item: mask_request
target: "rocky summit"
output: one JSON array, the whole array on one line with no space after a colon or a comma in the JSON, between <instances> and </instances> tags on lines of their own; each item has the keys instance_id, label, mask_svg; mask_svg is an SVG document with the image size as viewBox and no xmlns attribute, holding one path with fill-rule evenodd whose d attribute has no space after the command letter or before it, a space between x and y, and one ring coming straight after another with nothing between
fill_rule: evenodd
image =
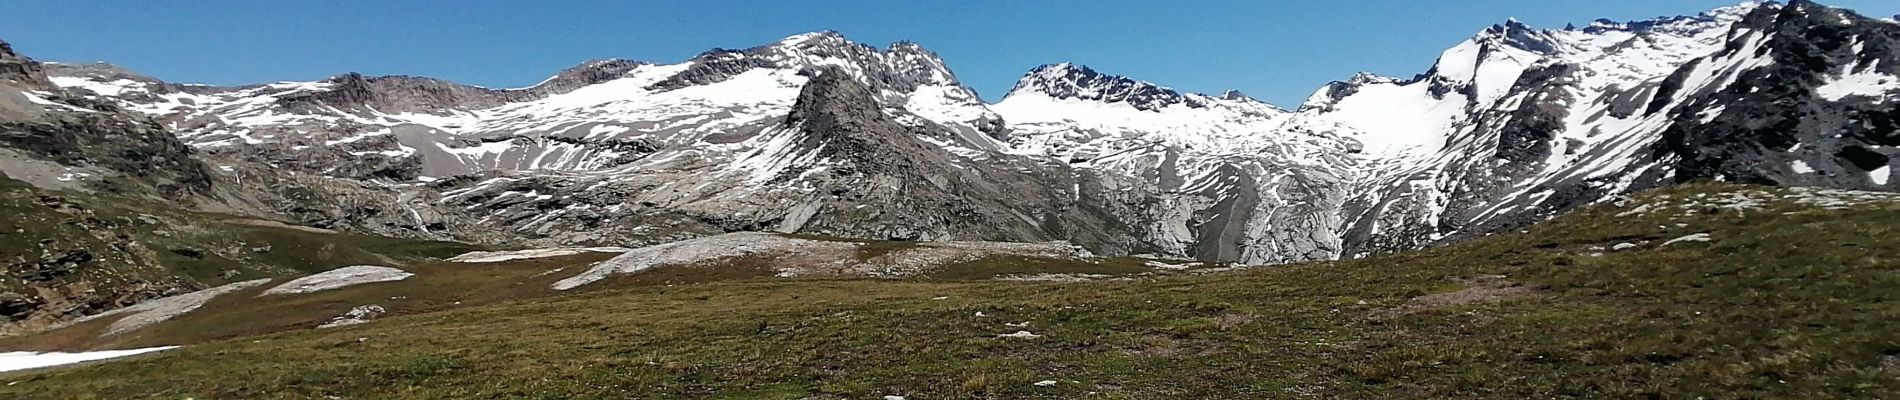
<instances>
[{"instance_id":1,"label":"rocky summit","mask_svg":"<svg viewBox=\"0 0 1900 400\"><path fill-rule=\"evenodd\" d=\"M1206 278L1265 264L1306 271L1345 264L1359 275L1325 275L1385 293L1356 301L1344 292L1298 292L1345 302L1286 304L1294 314L1326 309L1377 325L1451 306L1617 292L1618 302L1638 297L1568 269L1531 271L1531 278L1478 273L1442 246L1478 249L1515 264L1564 268L1671 248L1696 256L1723 255L1725 229L1767 232L1726 217L1774 212L1784 228L1813 230L1812 212L1889 218L1900 155L1900 23L1808 1L1749 2L1688 15L1541 29L1512 19L1478 29L1408 78L1363 73L1320 84L1303 104L1272 105L1236 91L1204 95L1072 63L1037 65L993 103L959 81L949 62L919 43L862 44L836 31L814 31L740 49L714 48L682 61L597 59L565 69L530 87L495 89L426 77L343 73L326 79L220 86L173 82L104 63L42 62L0 42L0 262L0 336L15 335L35 349L85 349L168 339L203 341L285 331L314 321L332 332L403 322L405 315L542 298L566 292L653 288L757 278L965 279L1076 282ZM1237 350L1198 337L1282 322L1225 284L1210 283L1224 302L1187 306L1208 324L1118 316L1202 333L1136 333L1071 345L1149 357L1228 356ZM675 299L655 289L652 308L690 310L705 303L764 318L730 330L763 337L841 322L762 312L737 297L760 296L804 305L798 296L735 289L738 295ZM1469 291L1427 294L1411 274L1386 280L1364 273L1392 260L1416 260ZM1042 321L1083 321L1066 310L1091 307L1077 298L954 310L959 317L1030 307ZM1303 376L1363 376L1368 386L1416 372L1357 367L1296 371ZM1713 355L1651 353L1582 361L1677 365ZM1030 326L968 337L1057 341L1074 332ZM907 332L917 328L856 308L827 315ZM337 289L252 294L301 275ZM1371 336L1335 343L1280 331L1274 337L1364 352ZM1623 315L1603 302L1562 302L1575 315ZM906 299L915 294L823 282L816 297L844 289ZM1893 377L1893 343L1886 343L1881 366L1855 375ZM656 369L696 371L704 366L651 354ZM200 308L248 319L229 324L187 317ZM1696 318L1657 305L1632 318ZM1639 219L1665 233L1613 228L1619 219ZM1560 358L1560 350L1520 343L1550 353L1517 353L1512 360ZM1012 293L1014 286L957 287L946 292ZM341 267L383 272L388 279L356 280ZM1452 325L1429 325L1406 335L1448 335ZM905 317L949 311L903 303ZM1746 365L1780 365L1814 357L1796 354ZM1421 355L1418 366L1473 361ZM1145 297L1112 290L1107 301L1125 303ZM846 369L853 356L809 362ZM1521 310L1499 305L1494 314L1528 318ZM1786 372L1754 370L1736 382ZM1253 277L1247 282L1330 282ZM1074 394L1116 390L1106 382ZM909 350L938 355L935 342ZM1472 313L1472 327L1497 319ZM1199 291L1200 283L1156 291ZM877 392L844 384L839 393ZM1136 391L1135 399L1174 392Z\"/></svg>"}]
</instances>

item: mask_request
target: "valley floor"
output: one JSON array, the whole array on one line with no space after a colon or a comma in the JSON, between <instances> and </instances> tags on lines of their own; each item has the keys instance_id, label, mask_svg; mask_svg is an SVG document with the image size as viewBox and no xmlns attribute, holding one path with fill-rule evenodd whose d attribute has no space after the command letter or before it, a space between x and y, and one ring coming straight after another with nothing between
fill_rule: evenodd
<instances>
[{"instance_id":1,"label":"valley floor","mask_svg":"<svg viewBox=\"0 0 1900 400\"><path fill-rule=\"evenodd\" d=\"M1372 259L1256 268L1234 273L1174 276L1126 281L1034 282L916 278L904 280L751 278L690 284L618 286L564 295L391 317L349 327L235 337L92 365L0 374L3 398L802 398L821 399L908 398L1900 398L1900 201L1799 189L1690 185L1584 209L1521 233ZM154 332L127 346L172 339Z\"/></svg>"}]
</instances>

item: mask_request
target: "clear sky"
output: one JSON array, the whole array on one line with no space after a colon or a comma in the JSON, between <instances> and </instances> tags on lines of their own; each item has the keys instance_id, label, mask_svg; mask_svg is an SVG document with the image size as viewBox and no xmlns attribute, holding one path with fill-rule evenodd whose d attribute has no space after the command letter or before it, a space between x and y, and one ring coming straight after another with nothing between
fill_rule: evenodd
<instances>
[{"instance_id":1,"label":"clear sky","mask_svg":"<svg viewBox=\"0 0 1900 400\"><path fill-rule=\"evenodd\" d=\"M50 61L108 61L167 81L227 84L319 79L346 72L420 75L491 87L523 87L587 59L614 57L668 63L677 62L714 47L747 48L801 32L833 29L853 40L882 47L896 40L912 40L942 55L960 79L994 102L1024 73L1037 65L1067 61L1184 90L1212 93L1234 88L1289 108L1326 82L1345 78L1360 70L1404 78L1428 69L1438 53L1487 26L1515 17L1533 26L1555 28L1600 18L1624 20L1693 13L1735 3L1740 0L1594 0L1090 1L990 0L768 1L764 0L338 1L199 0L175 1L0 0L0 37L28 56ZM1900 0L1823 0L1867 15L1890 16L1900 11Z\"/></svg>"}]
</instances>

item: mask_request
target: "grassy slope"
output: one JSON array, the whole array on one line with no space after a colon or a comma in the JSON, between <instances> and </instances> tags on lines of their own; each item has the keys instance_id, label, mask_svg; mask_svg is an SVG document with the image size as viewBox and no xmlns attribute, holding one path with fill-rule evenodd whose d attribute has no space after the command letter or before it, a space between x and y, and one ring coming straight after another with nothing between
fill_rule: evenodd
<instances>
[{"instance_id":1,"label":"grassy slope","mask_svg":"<svg viewBox=\"0 0 1900 400\"><path fill-rule=\"evenodd\" d=\"M133 292L152 290L147 283L163 283L181 292L243 280L301 275L359 264L401 266L479 249L469 244L387 238L343 233L323 233L242 223L247 217L187 211L158 201L39 190L15 180L0 178L0 225L0 264L34 262L74 252L88 254L88 260L65 268L67 272L49 279L12 274L0 278L0 296L32 295L45 288L89 288L102 299L78 298L73 301L108 303L143 299Z\"/></svg>"},{"instance_id":2,"label":"grassy slope","mask_svg":"<svg viewBox=\"0 0 1900 400\"><path fill-rule=\"evenodd\" d=\"M212 343L99 365L1 375L0 398L592 398L863 398L897 394L913 398L1530 398L1535 397L1900 398L1900 231L1900 207L1889 204L1843 211L1721 212L1694 215L1678 228L1661 216L1620 218L1608 207L1577 212L1528 232L1376 259L1265 268L1243 273L1124 282L1052 283L969 281L765 280L598 290L571 296L403 316L341 329L293 332ZM1642 249L1591 257L1589 247L1656 239ZM1698 232L1712 232L1715 241L1653 248L1663 240ZM1023 321L1038 339L997 339ZM1695 185L1669 191L1675 197L1727 188Z\"/></svg>"},{"instance_id":3,"label":"grassy slope","mask_svg":"<svg viewBox=\"0 0 1900 400\"><path fill-rule=\"evenodd\" d=\"M132 348L193 343L289 331L309 330L356 306L368 304L383 306L391 316L424 313L555 295L549 284L568 275L559 272L573 273L575 268L613 257L613 253L592 253L570 256L478 264L440 262L416 263L402 267L416 276L401 281L366 284L307 294L258 297L275 283L262 285L215 298L201 308L147 328L113 336L100 336L119 316L110 316L35 335L0 338L0 349L50 351L73 351L104 348Z\"/></svg>"}]
</instances>

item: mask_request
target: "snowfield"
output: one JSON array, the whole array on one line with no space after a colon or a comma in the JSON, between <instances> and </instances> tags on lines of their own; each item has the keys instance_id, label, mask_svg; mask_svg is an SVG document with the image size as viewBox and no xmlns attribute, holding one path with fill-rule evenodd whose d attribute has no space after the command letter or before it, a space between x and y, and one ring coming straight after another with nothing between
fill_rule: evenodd
<instances>
[{"instance_id":1,"label":"snowfield","mask_svg":"<svg viewBox=\"0 0 1900 400\"><path fill-rule=\"evenodd\" d=\"M625 253L632 249L617 247L585 247L583 248L554 248L508 251L481 251L471 252L446 259L444 261L464 263L489 263L528 259L557 257L588 253Z\"/></svg>"},{"instance_id":2,"label":"snowfield","mask_svg":"<svg viewBox=\"0 0 1900 400\"><path fill-rule=\"evenodd\" d=\"M379 266L362 265L340 268L291 280L263 292L259 297L271 295L309 293L346 287L362 284L403 280L415 275L399 269Z\"/></svg>"},{"instance_id":3,"label":"snowfield","mask_svg":"<svg viewBox=\"0 0 1900 400\"><path fill-rule=\"evenodd\" d=\"M110 336L132 331L196 310L211 300L219 296L267 283L271 279L259 279L232 283L205 290L175 296L156 299L82 318L73 322L83 322L114 315L129 314L115 321L101 336Z\"/></svg>"},{"instance_id":4,"label":"snowfield","mask_svg":"<svg viewBox=\"0 0 1900 400\"><path fill-rule=\"evenodd\" d=\"M0 352L0 372L31 369L109 359L131 356L141 354L175 349L180 346L163 346L147 348L69 353L63 352Z\"/></svg>"}]
</instances>

